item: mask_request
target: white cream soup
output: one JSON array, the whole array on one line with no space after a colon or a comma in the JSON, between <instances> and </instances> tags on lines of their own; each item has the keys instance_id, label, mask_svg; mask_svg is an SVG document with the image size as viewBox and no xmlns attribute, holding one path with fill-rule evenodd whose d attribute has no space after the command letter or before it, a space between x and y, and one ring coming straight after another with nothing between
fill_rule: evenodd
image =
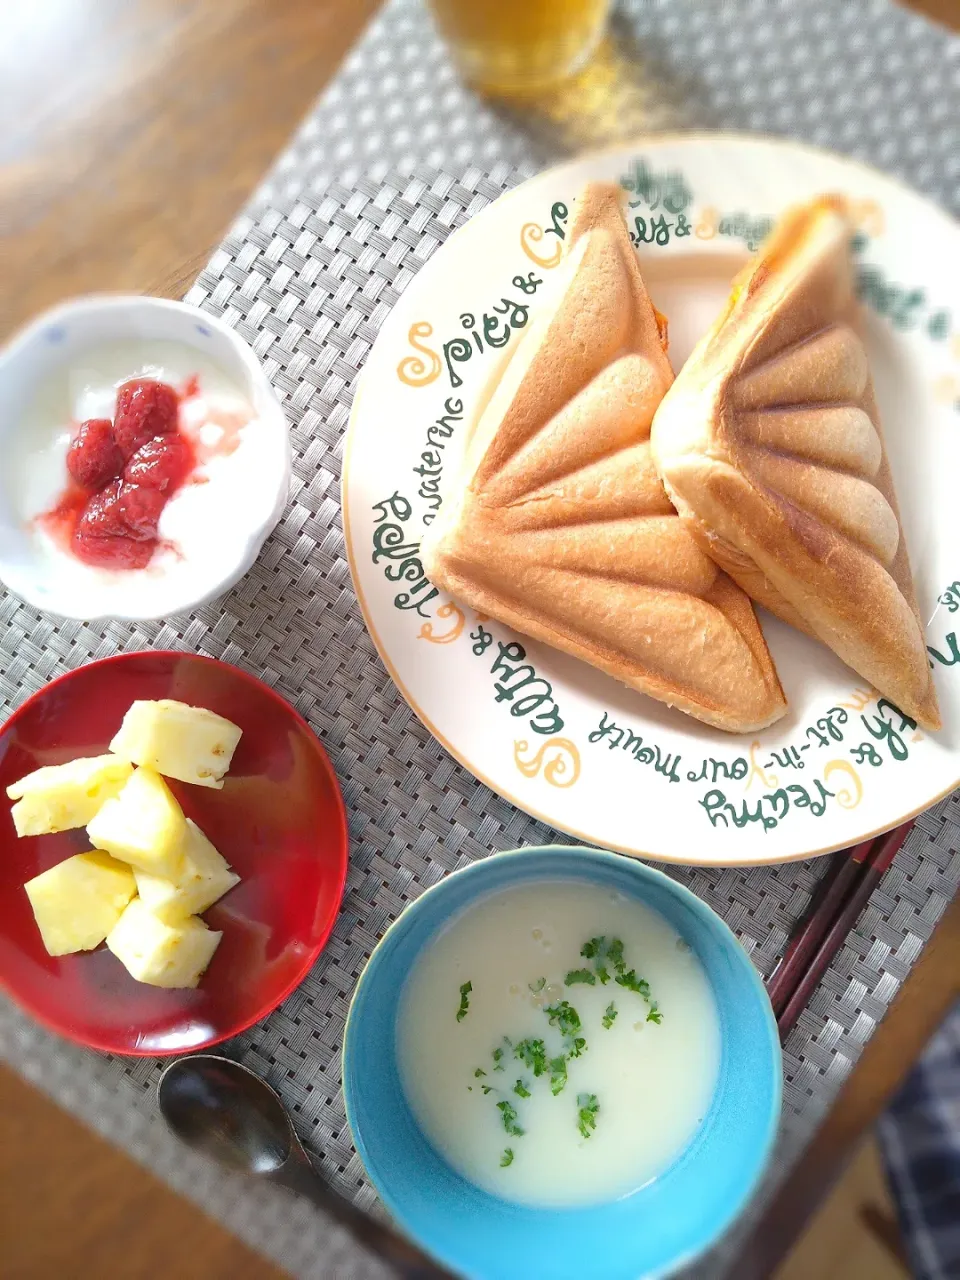
<instances>
[{"instance_id":1,"label":"white cream soup","mask_svg":"<svg viewBox=\"0 0 960 1280\"><path fill-rule=\"evenodd\" d=\"M416 962L403 988L398 1024L398 1054L402 1080L413 1112L435 1148L468 1180L503 1198L538 1206L585 1204L630 1194L666 1169L687 1145L709 1108L719 1068L719 1026L712 993L699 961L670 925L645 905L609 888L580 881L555 880L516 887L490 895L458 916Z\"/></svg>"}]
</instances>

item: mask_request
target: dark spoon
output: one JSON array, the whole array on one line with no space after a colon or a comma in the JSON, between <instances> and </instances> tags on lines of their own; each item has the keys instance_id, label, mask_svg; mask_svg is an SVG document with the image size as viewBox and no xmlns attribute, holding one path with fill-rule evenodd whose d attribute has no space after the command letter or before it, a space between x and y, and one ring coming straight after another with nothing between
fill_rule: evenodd
<instances>
[{"instance_id":1,"label":"dark spoon","mask_svg":"<svg viewBox=\"0 0 960 1280\"><path fill-rule=\"evenodd\" d=\"M174 1061L163 1072L158 1083L158 1107L171 1130L184 1142L230 1168L261 1176L306 1197L351 1232L354 1238L390 1263L407 1280L451 1280L450 1274L432 1262L416 1248L336 1193L315 1169L299 1139L279 1096L265 1081L244 1066L218 1055L199 1054Z\"/></svg>"}]
</instances>

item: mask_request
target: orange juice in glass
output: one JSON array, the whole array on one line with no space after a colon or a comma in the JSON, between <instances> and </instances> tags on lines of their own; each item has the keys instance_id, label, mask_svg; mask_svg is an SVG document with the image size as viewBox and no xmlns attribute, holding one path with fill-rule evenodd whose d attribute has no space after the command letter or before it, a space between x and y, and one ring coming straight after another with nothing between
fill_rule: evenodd
<instances>
[{"instance_id":1,"label":"orange juice in glass","mask_svg":"<svg viewBox=\"0 0 960 1280\"><path fill-rule=\"evenodd\" d=\"M612 0L430 0L436 21L465 77L482 89L494 92L516 93L544 88L580 70L588 61L601 40Z\"/></svg>"}]
</instances>

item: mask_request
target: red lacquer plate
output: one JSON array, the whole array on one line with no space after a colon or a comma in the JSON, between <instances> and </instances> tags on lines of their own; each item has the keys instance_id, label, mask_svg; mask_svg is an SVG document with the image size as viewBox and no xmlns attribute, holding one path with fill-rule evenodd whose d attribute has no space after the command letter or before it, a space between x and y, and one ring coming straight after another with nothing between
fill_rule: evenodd
<instances>
[{"instance_id":1,"label":"red lacquer plate","mask_svg":"<svg viewBox=\"0 0 960 1280\"><path fill-rule=\"evenodd\" d=\"M123 654L82 667L50 683L15 712L0 731L0 984L24 1009L58 1033L93 1049L139 1056L176 1054L217 1044L252 1025L274 1009L302 980L328 940L342 899L348 856L346 813L333 766L310 727L278 694L252 676L214 659L171 652ZM165 990L136 983L107 948L55 958L46 955L22 884L70 855L91 848L83 829L18 840L10 816L5 787L36 768L105 752L132 700L172 698L225 715L244 732L222 791L169 781L186 814L198 824L241 877L241 882L203 915L209 925L224 936L197 990Z\"/></svg>"}]
</instances>

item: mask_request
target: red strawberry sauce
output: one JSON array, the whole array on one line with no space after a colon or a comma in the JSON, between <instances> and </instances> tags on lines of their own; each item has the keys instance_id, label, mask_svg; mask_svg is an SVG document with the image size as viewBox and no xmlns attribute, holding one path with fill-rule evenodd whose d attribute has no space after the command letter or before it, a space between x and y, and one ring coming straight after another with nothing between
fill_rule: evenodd
<instances>
[{"instance_id":1,"label":"red strawberry sauce","mask_svg":"<svg viewBox=\"0 0 960 1280\"><path fill-rule=\"evenodd\" d=\"M118 390L114 419L94 419L81 423L69 446L66 462L70 483L54 507L39 518L46 530L85 564L112 569L140 569L149 563L159 543L158 523L166 503L189 478L197 463L194 446L179 426L180 394L167 383L140 377L124 384ZM197 395L196 379L190 380L186 394Z\"/></svg>"}]
</instances>

